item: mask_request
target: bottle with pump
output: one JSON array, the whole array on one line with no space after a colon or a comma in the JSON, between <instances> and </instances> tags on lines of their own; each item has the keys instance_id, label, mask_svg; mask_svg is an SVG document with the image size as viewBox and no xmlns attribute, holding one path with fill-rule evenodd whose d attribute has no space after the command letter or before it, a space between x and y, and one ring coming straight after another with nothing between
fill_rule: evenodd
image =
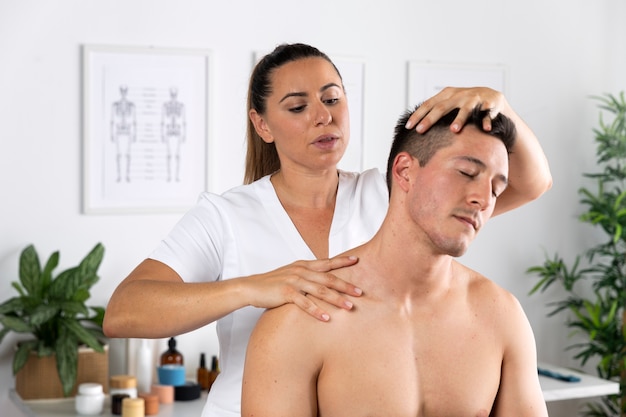
<instances>
[{"instance_id":1,"label":"bottle with pump","mask_svg":"<svg viewBox=\"0 0 626 417\"><path fill-rule=\"evenodd\" d=\"M168 342L168 349L161 355L160 360L160 365L184 365L183 359L183 355L176 349L176 341L174 337L171 337Z\"/></svg>"},{"instance_id":2,"label":"bottle with pump","mask_svg":"<svg viewBox=\"0 0 626 417\"><path fill-rule=\"evenodd\" d=\"M201 352L200 357L200 363L199 367L197 371L197 381L200 386L202 390L209 390L210 373L206 365L205 354Z\"/></svg>"}]
</instances>

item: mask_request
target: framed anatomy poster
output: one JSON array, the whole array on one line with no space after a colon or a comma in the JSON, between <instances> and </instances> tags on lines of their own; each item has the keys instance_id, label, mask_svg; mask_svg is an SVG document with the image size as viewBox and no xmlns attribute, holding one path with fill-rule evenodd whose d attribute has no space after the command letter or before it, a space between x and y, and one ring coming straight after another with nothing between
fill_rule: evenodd
<instances>
[{"instance_id":1,"label":"framed anatomy poster","mask_svg":"<svg viewBox=\"0 0 626 417\"><path fill-rule=\"evenodd\" d=\"M206 50L170 49L92 45L83 45L83 209L85 213L111 213L184 211L194 204L200 192L207 189L208 175L209 107L210 53Z\"/></svg>"}]
</instances>

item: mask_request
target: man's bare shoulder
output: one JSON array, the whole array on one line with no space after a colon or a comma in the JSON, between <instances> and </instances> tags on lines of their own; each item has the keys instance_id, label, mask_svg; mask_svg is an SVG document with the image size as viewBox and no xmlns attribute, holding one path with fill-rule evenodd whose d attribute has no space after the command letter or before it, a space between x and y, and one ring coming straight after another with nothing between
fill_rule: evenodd
<instances>
[{"instance_id":1,"label":"man's bare shoulder","mask_svg":"<svg viewBox=\"0 0 626 417\"><path fill-rule=\"evenodd\" d=\"M515 295L479 273L475 273L469 280L467 301L472 315L477 318L482 327L492 329L492 335L497 338L498 344L502 346L503 355L513 347L520 344L523 337L532 344L533 336L526 314L520 302Z\"/></svg>"},{"instance_id":2,"label":"man's bare shoulder","mask_svg":"<svg viewBox=\"0 0 626 417\"><path fill-rule=\"evenodd\" d=\"M468 298L472 303L490 311L490 313L494 313L508 317L515 315L524 314L520 302L514 294L502 287L492 280L477 272L468 268L469 279L468 280Z\"/></svg>"},{"instance_id":3,"label":"man's bare shoulder","mask_svg":"<svg viewBox=\"0 0 626 417\"><path fill-rule=\"evenodd\" d=\"M467 277L468 290L474 294L485 294L487 293L495 296L508 297L511 293L496 283L494 279L487 277L481 273L462 264L458 263L457 264Z\"/></svg>"},{"instance_id":4,"label":"man's bare shoulder","mask_svg":"<svg viewBox=\"0 0 626 417\"><path fill-rule=\"evenodd\" d=\"M313 317L298 306L292 303L288 303L277 307L266 310L258 321L257 326L265 326L277 328L287 327L292 331L297 328L305 328L310 329L320 324L325 323ZM315 303L320 307L332 314L338 309L331 305L315 299Z\"/></svg>"},{"instance_id":5,"label":"man's bare shoulder","mask_svg":"<svg viewBox=\"0 0 626 417\"><path fill-rule=\"evenodd\" d=\"M265 325L288 325L296 323L305 322L307 314L299 307L292 303L288 303L283 305L266 310L261 316L258 323Z\"/></svg>"}]
</instances>

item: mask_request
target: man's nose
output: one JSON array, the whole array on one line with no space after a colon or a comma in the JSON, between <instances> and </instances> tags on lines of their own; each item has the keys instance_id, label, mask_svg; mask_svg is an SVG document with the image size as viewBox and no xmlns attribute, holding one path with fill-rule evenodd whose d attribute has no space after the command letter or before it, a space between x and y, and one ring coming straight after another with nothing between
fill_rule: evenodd
<instances>
[{"instance_id":1,"label":"man's nose","mask_svg":"<svg viewBox=\"0 0 626 417\"><path fill-rule=\"evenodd\" d=\"M482 181L481 182L477 182L471 186L470 191L468 195L469 201L471 205L478 206L480 210L484 210L488 208L495 203L495 198L493 194L493 189L490 181Z\"/></svg>"}]
</instances>

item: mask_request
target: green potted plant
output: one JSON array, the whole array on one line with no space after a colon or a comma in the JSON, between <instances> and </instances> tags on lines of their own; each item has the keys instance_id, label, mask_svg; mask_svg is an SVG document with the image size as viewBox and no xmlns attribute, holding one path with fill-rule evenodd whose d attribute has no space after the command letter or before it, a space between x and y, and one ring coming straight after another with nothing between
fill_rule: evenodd
<instances>
[{"instance_id":1,"label":"green potted plant","mask_svg":"<svg viewBox=\"0 0 626 417\"><path fill-rule=\"evenodd\" d=\"M539 280L529 293L544 291L554 284L563 289L567 295L564 299L549 303L553 308L548 315L566 314L566 325L582 336L582 341L567 348L575 352L573 357L583 366L591 359L595 360L597 373L600 378L620 381L620 394L604 397L599 401L587 403L584 412L585 416L626 416L625 388L626 384L626 344L624 327L626 321L626 206L626 103L623 91L617 96L609 94L593 97L600 102L599 127L594 129L598 172L583 174L595 183L595 189L583 187L579 189L580 201L585 209L578 219L582 222L589 224L601 231L605 239L587 249L569 264L557 254L551 257L547 254L543 265L529 267L528 272L539 276ZM604 120L608 111L611 121Z\"/></svg>"},{"instance_id":2,"label":"green potted plant","mask_svg":"<svg viewBox=\"0 0 626 417\"><path fill-rule=\"evenodd\" d=\"M13 372L17 378L27 363L35 358L51 357L56 363L56 368L64 396L71 395L77 384L77 369L79 361L79 347L85 345L101 354L105 353L105 337L102 331L102 323L105 311L103 307L86 306L86 302L90 297L90 289L99 279L97 271L104 255L104 248L99 242L76 267L69 268L54 277L53 272L59 263L60 256L58 251L53 253L42 268L38 255L33 245L27 246L21 253L19 261L19 281L12 282L12 286L19 294L0 304L0 343L9 332L28 333L34 337L18 343L13 362ZM16 379L16 388L19 394L18 384ZM36 381L26 381L32 385Z\"/></svg>"}]
</instances>

